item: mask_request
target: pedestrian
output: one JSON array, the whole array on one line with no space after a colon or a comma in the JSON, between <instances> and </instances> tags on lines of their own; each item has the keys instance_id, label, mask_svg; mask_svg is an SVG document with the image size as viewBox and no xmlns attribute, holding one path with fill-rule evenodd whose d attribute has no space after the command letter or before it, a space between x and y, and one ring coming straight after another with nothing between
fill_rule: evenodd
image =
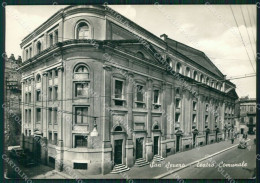
<instances>
[{"instance_id":1,"label":"pedestrian","mask_svg":"<svg viewBox=\"0 0 260 183\"><path fill-rule=\"evenodd\" d=\"M231 136L231 142L233 145L234 141L234 131L232 131Z\"/></svg>"}]
</instances>

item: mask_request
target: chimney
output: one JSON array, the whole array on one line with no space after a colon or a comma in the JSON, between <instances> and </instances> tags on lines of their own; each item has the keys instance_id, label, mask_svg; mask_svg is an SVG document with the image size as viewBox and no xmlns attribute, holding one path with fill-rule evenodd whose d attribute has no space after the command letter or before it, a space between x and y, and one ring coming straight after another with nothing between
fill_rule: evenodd
<instances>
[{"instance_id":1,"label":"chimney","mask_svg":"<svg viewBox=\"0 0 260 183\"><path fill-rule=\"evenodd\" d=\"M14 60L15 60L14 54L10 54L12 55L8 58Z\"/></svg>"},{"instance_id":2,"label":"chimney","mask_svg":"<svg viewBox=\"0 0 260 183\"><path fill-rule=\"evenodd\" d=\"M168 35L164 34L160 35L160 37L164 40L165 42L168 37Z\"/></svg>"},{"instance_id":3,"label":"chimney","mask_svg":"<svg viewBox=\"0 0 260 183\"><path fill-rule=\"evenodd\" d=\"M18 64L22 63L22 59L21 56L18 56L18 60L17 58Z\"/></svg>"}]
</instances>

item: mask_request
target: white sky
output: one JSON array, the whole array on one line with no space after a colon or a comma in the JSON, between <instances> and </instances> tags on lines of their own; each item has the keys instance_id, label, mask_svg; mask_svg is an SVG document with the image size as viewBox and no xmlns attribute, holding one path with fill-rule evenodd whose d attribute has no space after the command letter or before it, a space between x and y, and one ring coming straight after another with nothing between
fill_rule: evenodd
<instances>
[{"instance_id":1,"label":"white sky","mask_svg":"<svg viewBox=\"0 0 260 183\"><path fill-rule=\"evenodd\" d=\"M256 6L254 5L199 5L164 5L160 6L156 5L114 5L110 7L117 11L144 28L159 37L160 35L165 33L170 38L188 45L204 52L220 70L224 74L229 78L235 76L241 76L253 73L256 68L256 61L255 57L256 47ZM7 55L14 54L16 58L21 54L20 44L22 39L45 21L60 9L67 6L53 5L47 6L6 6L6 51ZM251 77L235 80L230 80L238 86L236 90L239 96L244 96L248 95L252 98L256 98L256 77ZM231 8L232 7L235 17L239 26L240 31L246 46L247 53L243 44L232 13ZM251 60L254 70L251 65L248 57L247 52ZM245 20L244 22L240 7L242 9Z\"/></svg>"}]
</instances>

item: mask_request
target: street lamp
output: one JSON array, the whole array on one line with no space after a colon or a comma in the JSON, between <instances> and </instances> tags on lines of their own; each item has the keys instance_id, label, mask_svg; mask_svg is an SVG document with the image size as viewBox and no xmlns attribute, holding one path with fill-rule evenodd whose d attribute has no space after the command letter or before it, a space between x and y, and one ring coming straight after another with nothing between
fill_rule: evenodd
<instances>
[{"instance_id":1,"label":"street lamp","mask_svg":"<svg viewBox=\"0 0 260 183\"><path fill-rule=\"evenodd\" d=\"M96 118L98 117L94 117L94 127L91 133L90 132L90 136L94 137L97 136L98 136L97 126L96 122Z\"/></svg>"}]
</instances>

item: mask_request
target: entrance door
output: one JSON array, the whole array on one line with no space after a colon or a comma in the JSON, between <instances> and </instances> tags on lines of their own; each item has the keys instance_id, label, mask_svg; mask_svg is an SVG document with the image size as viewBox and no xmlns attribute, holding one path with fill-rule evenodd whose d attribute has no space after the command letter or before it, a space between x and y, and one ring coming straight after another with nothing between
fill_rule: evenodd
<instances>
[{"instance_id":1,"label":"entrance door","mask_svg":"<svg viewBox=\"0 0 260 183\"><path fill-rule=\"evenodd\" d=\"M180 140L180 136L177 136L176 147L176 152L179 152Z\"/></svg>"},{"instance_id":2,"label":"entrance door","mask_svg":"<svg viewBox=\"0 0 260 183\"><path fill-rule=\"evenodd\" d=\"M115 140L115 145L114 160L115 164L122 164L122 144L123 140Z\"/></svg>"},{"instance_id":3,"label":"entrance door","mask_svg":"<svg viewBox=\"0 0 260 183\"><path fill-rule=\"evenodd\" d=\"M195 147L196 141L196 134L193 134L193 147Z\"/></svg>"},{"instance_id":4,"label":"entrance door","mask_svg":"<svg viewBox=\"0 0 260 183\"><path fill-rule=\"evenodd\" d=\"M218 142L218 138L217 135L218 137L217 133L218 135L217 130L215 136L215 141Z\"/></svg>"},{"instance_id":5,"label":"entrance door","mask_svg":"<svg viewBox=\"0 0 260 183\"><path fill-rule=\"evenodd\" d=\"M143 158L143 138L139 138L137 139L136 140L136 159Z\"/></svg>"},{"instance_id":6,"label":"entrance door","mask_svg":"<svg viewBox=\"0 0 260 183\"><path fill-rule=\"evenodd\" d=\"M206 133L206 146L208 143L208 133Z\"/></svg>"},{"instance_id":7,"label":"entrance door","mask_svg":"<svg viewBox=\"0 0 260 183\"><path fill-rule=\"evenodd\" d=\"M154 139L154 155L157 155L158 154L158 150L159 146L158 147L159 136L155 136Z\"/></svg>"}]
</instances>

